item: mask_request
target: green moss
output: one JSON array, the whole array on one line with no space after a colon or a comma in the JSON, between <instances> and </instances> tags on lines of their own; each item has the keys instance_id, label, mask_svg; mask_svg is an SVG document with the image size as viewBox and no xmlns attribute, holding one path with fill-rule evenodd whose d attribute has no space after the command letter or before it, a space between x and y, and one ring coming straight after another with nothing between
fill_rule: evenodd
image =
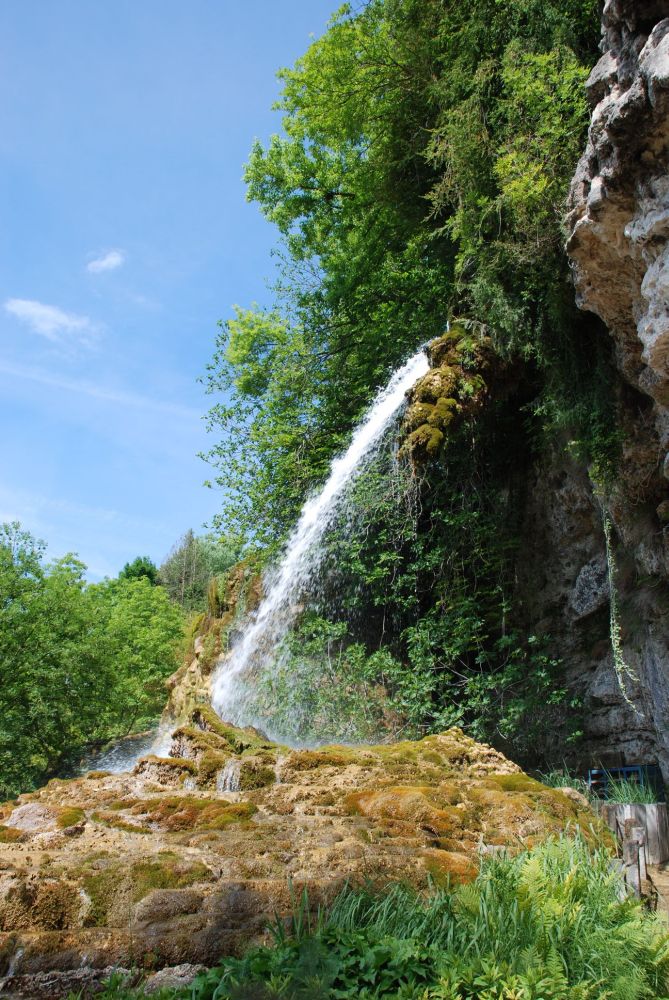
<instances>
[{"instance_id":1,"label":"green moss","mask_svg":"<svg viewBox=\"0 0 669 1000\"><path fill-rule=\"evenodd\" d=\"M86 773L83 777L87 780L95 780L104 778L109 776L113 773L106 770L94 770Z\"/></svg>"},{"instance_id":2,"label":"green moss","mask_svg":"<svg viewBox=\"0 0 669 1000\"><path fill-rule=\"evenodd\" d=\"M160 757L153 755L149 755L141 759L143 762L177 770L193 775L197 774L197 764L192 760L185 758Z\"/></svg>"},{"instance_id":3,"label":"green moss","mask_svg":"<svg viewBox=\"0 0 669 1000\"><path fill-rule=\"evenodd\" d=\"M146 816L146 822L154 824L169 832L196 830L215 830L250 818L256 811L256 807L251 802L241 802L233 803L220 799L201 798L193 796L171 796L151 800L139 801L132 808L132 813Z\"/></svg>"},{"instance_id":4,"label":"green moss","mask_svg":"<svg viewBox=\"0 0 669 1000\"><path fill-rule=\"evenodd\" d=\"M2 825L0 825L0 843L14 843L20 841L23 836L23 832L20 830Z\"/></svg>"},{"instance_id":5,"label":"green moss","mask_svg":"<svg viewBox=\"0 0 669 1000\"><path fill-rule=\"evenodd\" d=\"M209 748L202 755L198 764L198 785L205 787L212 786L215 782L218 774L230 758L230 754Z\"/></svg>"},{"instance_id":6,"label":"green moss","mask_svg":"<svg viewBox=\"0 0 669 1000\"><path fill-rule=\"evenodd\" d=\"M547 790L541 783L523 773L503 775L500 774L488 776L487 782L507 792L541 793Z\"/></svg>"},{"instance_id":7,"label":"green moss","mask_svg":"<svg viewBox=\"0 0 669 1000\"><path fill-rule=\"evenodd\" d=\"M251 790L269 786L276 781L276 774L274 768L263 763L262 760L247 759L243 759L240 770L240 789L243 791Z\"/></svg>"},{"instance_id":8,"label":"green moss","mask_svg":"<svg viewBox=\"0 0 669 1000\"><path fill-rule=\"evenodd\" d=\"M104 926L117 897L128 895L133 902L137 902L155 889L178 889L187 887L196 883L212 881L214 876L210 869L202 863L186 864L180 862L170 852L158 854L155 859L147 859L130 864L112 863L101 871L85 874L82 880L83 886L91 901L91 909L87 921L89 925Z\"/></svg>"},{"instance_id":9,"label":"green moss","mask_svg":"<svg viewBox=\"0 0 669 1000\"><path fill-rule=\"evenodd\" d=\"M440 429L429 424L423 424L411 433L405 442L402 447L402 453L411 455L413 457L424 456L422 457L431 458L437 455L444 441L444 434Z\"/></svg>"},{"instance_id":10,"label":"green moss","mask_svg":"<svg viewBox=\"0 0 669 1000\"><path fill-rule=\"evenodd\" d=\"M57 824L59 828L64 829L74 826L81 822L85 817L85 812L82 808L70 806L62 809L59 813L57 820Z\"/></svg>"},{"instance_id":11,"label":"green moss","mask_svg":"<svg viewBox=\"0 0 669 1000\"><path fill-rule=\"evenodd\" d=\"M430 849L423 852L423 861L426 869L433 883L438 886L445 886L473 881L478 873L477 867L470 857L461 853L446 851L439 849Z\"/></svg>"},{"instance_id":12,"label":"green moss","mask_svg":"<svg viewBox=\"0 0 669 1000\"><path fill-rule=\"evenodd\" d=\"M212 731L203 729L190 724L179 728L174 732L174 738L181 741L185 740L196 750L203 751L207 749L212 749L232 751L231 747L227 740Z\"/></svg>"},{"instance_id":13,"label":"green moss","mask_svg":"<svg viewBox=\"0 0 669 1000\"><path fill-rule=\"evenodd\" d=\"M109 810L118 811L131 808L139 801L135 798L122 799L114 800L106 804Z\"/></svg>"},{"instance_id":14,"label":"green moss","mask_svg":"<svg viewBox=\"0 0 669 1000\"><path fill-rule=\"evenodd\" d=\"M109 811L95 812L91 815L91 819L95 822L106 827L120 830L124 832L143 834L150 833L149 828L128 822L111 810Z\"/></svg>"},{"instance_id":15,"label":"green moss","mask_svg":"<svg viewBox=\"0 0 669 1000\"><path fill-rule=\"evenodd\" d=\"M322 767L343 767L354 761L353 753L347 754L328 748L317 750L293 751L286 762L286 767L298 771L304 771L316 769Z\"/></svg>"},{"instance_id":16,"label":"green moss","mask_svg":"<svg viewBox=\"0 0 669 1000\"><path fill-rule=\"evenodd\" d=\"M275 745L268 741L259 733L251 728L241 729L225 724L218 716L210 706L200 706L192 713L192 722L202 730L214 733L225 741L235 753L241 753L245 750L264 747L270 748Z\"/></svg>"},{"instance_id":17,"label":"green moss","mask_svg":"<svg viewBox=\"0 0 669 1000\"><path fill-rule=\"evenodd\" d=\"M63 930L72 926L76 919L81 903L78 893L73 886L62 882L44 882L39 887L31 911L31 920L36 927L41 930Z\"/></svg>"}]
</instances>

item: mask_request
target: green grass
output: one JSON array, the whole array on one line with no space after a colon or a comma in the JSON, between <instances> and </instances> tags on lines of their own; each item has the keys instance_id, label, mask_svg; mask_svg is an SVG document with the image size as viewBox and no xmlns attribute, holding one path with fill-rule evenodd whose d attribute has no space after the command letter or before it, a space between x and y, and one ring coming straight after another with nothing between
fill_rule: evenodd
<instances>
[{"instance_id":1,"label":"green grass","mask_svg":"<svg viewBox=\"0 0 669 1000\"><path fill-rule=\"evenodd\" d=\"M589 799L593 798L588 782L584 779L571 773L565 766L561 768L557 768L549 772L539 774L539 779L544 785L554 788L561 788L568 787L573 788L583 794Z\"/></svg>"},{"instance_id":2,"label":"green grass","mask_svg":"<svg viewBox=\"0 0 669 1000\"><path fill-rule=\"evenodd\" d=\"M653 804L657 802L658 798L656 793L650 786L641 784L637 782L623 779L612 779L608 782L607 791L607 801L615 803L626 804Z\"/></svg>"},{"instance_id":3,"label":"green grass","mask_svg":"<svg viewBox=\"0 0 669 1000\"><path fill-rule=\"evenodd\" d=\"M161 996L194 1000L470 1000L668 1000L669 938L666 924L624 893L606 850L590 848L584 840L560 837L516 856L486 859L476 881L451 891L437 890L423 897L406 886L392 885L384 893L349 888L340 895L328 912L311 913L306 895L297 904L289 927L279 920L273 927L273 946L252 949L242 959L228 958L179 993L166 992ZM108 1000L143 996L116 983L100 996Z\"/></svg>"}]
</instances>

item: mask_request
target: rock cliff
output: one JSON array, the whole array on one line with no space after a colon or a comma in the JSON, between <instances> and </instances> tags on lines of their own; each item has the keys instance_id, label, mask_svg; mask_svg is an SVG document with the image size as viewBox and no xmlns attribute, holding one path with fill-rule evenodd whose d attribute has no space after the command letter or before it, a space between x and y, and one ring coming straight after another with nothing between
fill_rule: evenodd
<instances>
[{"instance_id":1,"label":"rock cliff","mask_svg":"<svg viewBox=\"0 0 669 1000\"><path fill-rule=\"evenodd\" d=\"M582 761L612 763L657 759L669 779L669 497L669 227L669 2L607 0L603 10L601 56L586 85L592 110L588 141L571 186L568 247L579 306L599 316L613 340L620 379L618 404L623 447L617 482L603 488L576 462L563 457L545 460L532 474L526 518L526 551L520 586L529 619L544 620L559 638L572 690L583 698L585 733ZM615 627L621 631L618 648L611 648L611 600ZM610 522L608 547L603 520Z\"/></svg>"}]
</instances>

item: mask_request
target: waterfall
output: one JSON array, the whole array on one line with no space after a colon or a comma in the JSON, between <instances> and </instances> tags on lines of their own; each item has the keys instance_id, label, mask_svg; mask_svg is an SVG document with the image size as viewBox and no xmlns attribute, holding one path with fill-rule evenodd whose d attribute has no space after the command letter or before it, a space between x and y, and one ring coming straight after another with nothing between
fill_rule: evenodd
<instances>
[{"instance_id":1,"label":"waterfall","mask_svg":"<svg viewBox=\"0 0 669 1000\"><path fill-rule=\"evenodd\" d=\"M230 758L219 773L217 778L216 787L219 792L234 792L238 791L240 787L241 769L241 760L238 758Z\"/></svg>"},{"instance_id":2,"label":"waterfall","mask_svg":"<svg viewBox=\"0 0 669 1000\"><path fill-rule=\"evenodd\" d=\"M247 725L254 721L244 711L244 676L260 661L271 664L281 643L291 628L299 609L299 600L319 571L323 555L321 542L325 533L334 520L347 490L379 443L404 403L407 391L430 369L425 352L422 348L393 375L388 384L379 394L355 431L348 449L333 461L327 481L320 492L307 500L303 507L296 527L288 540L281 560L265 581L265 596L254 618L228 655L219 661L212 685L212 703L219 716L238 725Z\"/></svg>"}]
</instances>

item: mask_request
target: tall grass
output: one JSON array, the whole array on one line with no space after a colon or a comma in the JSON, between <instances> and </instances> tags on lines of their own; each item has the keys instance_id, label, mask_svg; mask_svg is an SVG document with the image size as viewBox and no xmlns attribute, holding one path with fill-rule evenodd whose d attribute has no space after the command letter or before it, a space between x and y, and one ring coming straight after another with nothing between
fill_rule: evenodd
<instances>
[{"instance_id":1,"label":"tall grass","mask_svg":"<svg viewBox=\"0 0 669 1000\"><path fill-rule=\"evenodd\" d=\"M632 780L618 779L610 779L607 785L606 799L610 802L624 804L652 804L658 802L658 796L654 789L647 785Z\"/></svg>"},{"instance_id":2,"label":"tall grass","mask_svg":"<svg viewBox=\"0 0 669 1000\"><path fill-rule=\"evenodd\" d=\"M549 772L539 774L539 779L544 785L554 788L561 788L568 787L573 788L585 795L588 799L594 798L589 785L586 780L571 773L565 766L561 768L557 768Z\"/></svg>"}]
</instances>

